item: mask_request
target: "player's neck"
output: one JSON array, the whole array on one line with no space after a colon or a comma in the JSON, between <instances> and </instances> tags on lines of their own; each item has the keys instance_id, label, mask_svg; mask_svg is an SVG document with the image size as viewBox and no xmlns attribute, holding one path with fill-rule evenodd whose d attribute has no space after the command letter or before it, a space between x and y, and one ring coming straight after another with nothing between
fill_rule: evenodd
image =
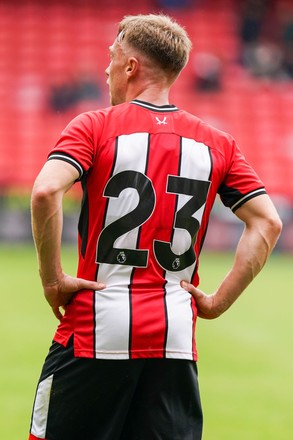
<instances>
[{"instance_id":1,"label":"player's neck","mask_svg":"<svg viewBox=\"0 0 293 440\"><path fill-rule=\"evenodd\" d=\"M167 88L162 88L158 86L156 87L152 86L154 87L150 87L138 92L132 96L130 100L136 99L153 104L154 105L161 106L170 104L169 103L169 91L170 91L169 87Z\"/></svg>"}]
</instances>

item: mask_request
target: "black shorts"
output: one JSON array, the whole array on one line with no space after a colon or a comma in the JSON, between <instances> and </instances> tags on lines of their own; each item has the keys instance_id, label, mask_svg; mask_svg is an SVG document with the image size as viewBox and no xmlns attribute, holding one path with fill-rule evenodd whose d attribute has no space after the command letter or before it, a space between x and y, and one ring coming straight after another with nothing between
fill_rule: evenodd
<instances>
[{"instance_id":1,"label":"black shorts","mask_svg":"<svg viewBox=\"0 0 293 440\"><path fill-rule=\"evenodd\" d=\"M53 342L43 368L38 386L32 415L30 439L63 440L200 440L202 436L202 413L198 386L196 362L173 359L100 360L74 357L72 342L65 348L57 343Z\"/></svg>"}]
</instances>

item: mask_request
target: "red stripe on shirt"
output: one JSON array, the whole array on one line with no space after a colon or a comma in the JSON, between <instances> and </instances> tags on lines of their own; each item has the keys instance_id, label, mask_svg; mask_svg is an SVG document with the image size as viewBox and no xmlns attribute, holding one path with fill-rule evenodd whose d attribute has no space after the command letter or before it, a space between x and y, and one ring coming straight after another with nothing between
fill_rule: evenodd
<instances>
[{"instance_id":1,"label":"red stripe on shirt","mask_svg":"<svg viewBox=\"0 0 293 440\"><path fill-rule=\"evenodd\" d=\"M32 434L30 434L28 440L46 440L46 439L42 437L41 439L41 437L37 437Z\"/></svg>"}]
</instances>

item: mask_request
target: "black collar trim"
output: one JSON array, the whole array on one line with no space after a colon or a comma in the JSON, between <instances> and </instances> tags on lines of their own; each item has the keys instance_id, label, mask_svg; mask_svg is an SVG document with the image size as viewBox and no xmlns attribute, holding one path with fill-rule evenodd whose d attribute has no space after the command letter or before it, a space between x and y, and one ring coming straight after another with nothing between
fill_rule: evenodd
<instances>
[{"instance_id":1,"label":"black collar trim","mask_svg":"<svg viewBox=\"0 0 293 440\"><path fill-rule=\"evenodd\" d=\"M179 109L174 105L167 105L159 106L146 102L138 100L134 100L130 102L133 104L135 104L148 109L151 110L158 112L169 112L178 111Z\"/></svg>"}]
</instances>

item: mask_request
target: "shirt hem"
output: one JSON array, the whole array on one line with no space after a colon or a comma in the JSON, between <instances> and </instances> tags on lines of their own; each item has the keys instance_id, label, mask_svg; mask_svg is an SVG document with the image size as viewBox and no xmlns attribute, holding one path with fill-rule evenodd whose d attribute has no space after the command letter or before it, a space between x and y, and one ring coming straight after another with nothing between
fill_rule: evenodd
<instances>
[{"instance_id":1,"label":"shirt hem","mask_svg":"<svg viewBox=\"0 0 293 440\"><path fill-rule=\"evenodd\" d=\"M65 347L67 346L68 342L74 333L72 332L68 333L65 337L65 335L61 335L60 333L56 332L53 339L56 342L64 346Z\"/></svg>"},{"instance_id":2,"label":"shirt hem","mask_svg":"<svg viewBox=\"0 0 293 440\"><path fill-rule=\"evenodd\" d=\"M161 349L157 351L137 351L129 353L130 352L102 352L98 351L94 352L94 357L97 359L116 360L122 360L148 358L160 358L177 359L197 361L198 359L197 353L193 352L192 353L188 352L166 351L163 356ZM80 349L75 349L75 357L93 358L93 354L91 351Z\"/></svg>"}]
</instances>

